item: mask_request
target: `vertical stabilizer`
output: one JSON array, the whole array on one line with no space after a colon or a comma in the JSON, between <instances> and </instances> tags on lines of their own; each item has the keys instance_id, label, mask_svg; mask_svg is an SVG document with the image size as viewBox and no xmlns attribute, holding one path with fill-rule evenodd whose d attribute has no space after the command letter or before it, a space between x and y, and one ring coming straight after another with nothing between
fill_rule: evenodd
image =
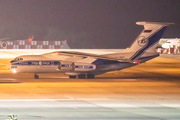
<instances>
[{"instance_id":1,"label":"vertical stabilizer","mask_svg":"<svg viewBox=\"0 0 180 120\"><path fill-rule=\"evenodd\" d=\"M151 53L151 55L155 55L157 54L156 50L156 46L159 41L159 40L162 36L166 28L166 26L173 24L174 23L167 23L151 22L138 22L135 24L139 25L143 25L144 27L143 31L140 34L135 40L134 42L129 49L129 52L135 53L130 57L130 60L136 60L142 56L147 56L144 54L148 53Z\"/></svg>"}]
</instances>

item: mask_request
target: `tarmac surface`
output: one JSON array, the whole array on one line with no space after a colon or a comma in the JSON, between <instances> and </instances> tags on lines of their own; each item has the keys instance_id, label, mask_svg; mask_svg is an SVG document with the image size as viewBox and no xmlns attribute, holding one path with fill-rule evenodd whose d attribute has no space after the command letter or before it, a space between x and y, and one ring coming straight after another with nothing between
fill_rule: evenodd
<instances>
[{"instance_id":1,"label":"tarmac surface","mask_svg":"<svg viewBox=\"0 0 180 120\"><path fill-rule=\"evenodd\" d=\"M120 71L116 71L97 76L96 79L68 79L67 75L59 74L40 74L40 79L36 80L33 78L33 74L15 74L11 73L7 70L5 65L7 64L9 60L1 59L0 62L0 120L5 120L7 115L12 113L18 115L19 120L91 120L155 120L179 120L180 118L180 56L164 55L146 63Z\"/></svg>"}]
</instances>

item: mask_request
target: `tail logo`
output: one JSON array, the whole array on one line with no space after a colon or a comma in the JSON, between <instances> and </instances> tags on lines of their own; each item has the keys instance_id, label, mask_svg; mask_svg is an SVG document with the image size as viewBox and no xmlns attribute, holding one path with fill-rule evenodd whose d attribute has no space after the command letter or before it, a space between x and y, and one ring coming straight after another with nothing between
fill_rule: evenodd
<instances>
[{"instance_id":1,"label":"tail logo","mask_svg":"<svg viewBox=\"0 0 180 120\"><path fill-rule=\"evenodd\" d=\"M138 45L142 47L146 45L148 42L146 38L147 37L141 36L139 36L139 38L137 40Z\"/></svg>"}]
</instances>

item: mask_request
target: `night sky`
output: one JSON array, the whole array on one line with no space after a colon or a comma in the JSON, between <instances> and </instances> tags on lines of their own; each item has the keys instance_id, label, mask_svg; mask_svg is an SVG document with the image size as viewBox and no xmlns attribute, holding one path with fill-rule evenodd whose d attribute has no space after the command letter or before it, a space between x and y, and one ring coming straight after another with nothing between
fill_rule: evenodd
<instances>
[{"instance_id":1,"label":"night sky","mask_svg":"<svg viewBox=\"0 0 180 120\"><path fill-rule=\"evenodd\" d=\"M67 42L71 48L109 48L114 49L121 48L125 48L129 46L137 36L143 27L135 24L137 21L172 22L180 23L180 0L0 0L0 38L24 39L34 35L36 40L67 40ZM162 37L180 37L180 26L170 26Z\"/></svg>"}]
</instances>

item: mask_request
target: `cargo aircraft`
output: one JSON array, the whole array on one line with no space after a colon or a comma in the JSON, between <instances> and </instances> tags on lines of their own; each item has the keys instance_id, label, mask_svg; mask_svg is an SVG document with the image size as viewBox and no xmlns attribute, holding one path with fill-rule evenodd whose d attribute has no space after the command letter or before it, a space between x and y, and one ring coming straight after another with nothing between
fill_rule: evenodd
<instances>
[{"instance_id":1,"label":"cargo aircraft","mask_svg":"<svg viewBox=\"0 0 180 120\"><path fill-rule=\"evenodd\" d=\"M143 21L141 22L136 22L137 25L142 25L145 27L144 28L140 34L135 40L132 45L128 48L121 50L112 51L112 53L110 53L111 49L106 55L105 51L101 52L104 54L100 54L101 50L72 50L60 51L48 53L41 55L28 55L20 56L11 61L9 67L10 70L15 73L34 73L34 78L37 79L39 78L38 73L64 73L70 76L68 77L71 78L77 78L77 77L82 79L87 78L95 78L95 75L97 75L105 73L110 71L121 70L125 68L131 67L145 62L158 56L160 55L156 51L156 46L163 34L165 30L168 25L175 24L173 23L148 22Z\"/></svg>"}]
</instances>

